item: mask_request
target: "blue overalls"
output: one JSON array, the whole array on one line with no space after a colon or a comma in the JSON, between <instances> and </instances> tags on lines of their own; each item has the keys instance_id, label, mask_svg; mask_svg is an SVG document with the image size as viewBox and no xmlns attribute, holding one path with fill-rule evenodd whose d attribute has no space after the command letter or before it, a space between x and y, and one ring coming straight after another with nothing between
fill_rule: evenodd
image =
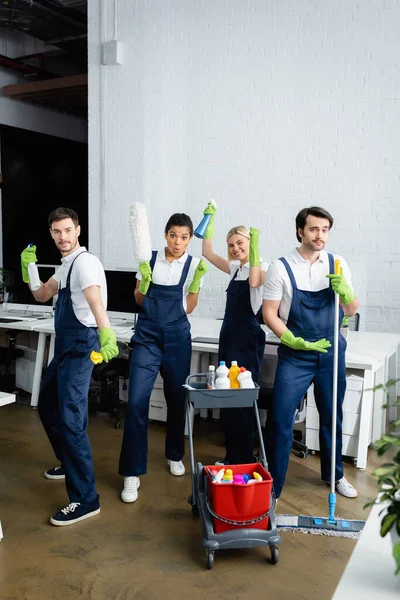
<instances>
[{"instance_id":1,"label":"blue overalls","mask_svg":"<svg viewBox=\"0 0 400 600\"><path fill-rule=\"evenodd\" d=\"M272 405L267 415L266 438L266 446L269 469L273 477L276 497L280 496L286 476L293 437L293 428L296 410L310 385L314 383L315 402L319 413L320 423L319 437L320 445L321 476L324 481L330 482L331 449L332 445L331 432L333 384L334 301L334 293L331 286L318 292L299 290L292 271L286 259L281 258L289 276L294 291L287 324L288 329L297 337L302 337L307 341L316 341L325 337L332 344L327 353L294 350L283 344L279 346L278 353L279 357L274 385ZM339 340L338 366L336 466L335 481L343 478L342 453L342 405L346 387L346 376L345 359L346 341L341 334ZM334 274L334 257L329 253L329 272ZM343 311L340 307L339 324L343 318Z\"/></svg>"},{"instance_id":2,"label":"blue overalls","mask_svg":"<svg viewBox=\"0 0 400 600\"><path fill-rule=\"evenodd\" d=\"M192 347L191 342L190 324L183 306L183 287L189 272L192 257L188 256L183 268L179 284L170 286L151 283L143 301L136 329L131 341L132 347L129 381L129 397L125 420L123 439L119 465L119 474L125 477L141 475L147 473L148 437L148 417L150 397L159 371L164 381L164 393L167 405L167 415L165 453L167 460L180 461L184 454L184 436L185 392L182 386L190 372L190 367ZM153 272L157 255L157 251L153 251L150 265Z\"/></svg>"},{"instance_id":3,"label":"blue overalls","mask_svg":"<svg viewBox=\"0 0 400 600\"><path fill-rule=\"evenodd\" d=\"M71 297L70 280L74 264L84 252L74 258L69 270L65 288L58 290L58 297L55 309L55 354L42 379L38 405L39 414L57 459L65 468L66 488L70 501L85 504L98 504L98 497L96 489L91 449L87 433L88 417L88 394L93 365L90 356L92 350L98 350L97 328L84 326L75 316Z\"/></svg>"},{"instance_id":4,"label":"blue overalls","mask_svg":"<svg viewBox=\"0 0 400 600\"><path fill-rule=\"evenodd\" d=\"M265 349L265 332L260 326L260 320L261 310L255 315L251 305L249 280L236 280L238 269L228 285L226 305L224 318L220 333L218 361L226 361L226 365L229 369L232 360L236 360L239 367L243 366L252 373L253 382L259 383L262 362ZM224 424L226 443L226 458L230 464L244 464L253 462L254 436L254 408L234 408L222 410L221 416Z\"/></svg>"}]
</instances>

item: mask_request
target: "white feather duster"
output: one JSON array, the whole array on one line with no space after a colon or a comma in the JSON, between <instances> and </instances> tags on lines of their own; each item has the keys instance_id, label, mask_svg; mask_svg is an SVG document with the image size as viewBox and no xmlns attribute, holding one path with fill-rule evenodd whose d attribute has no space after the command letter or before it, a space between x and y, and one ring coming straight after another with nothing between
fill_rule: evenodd
<instances>
[{"instance_id":1,"label":"white feather duster","mask_svg":"<svg viewBox=\"0 0 400 600\"><path fill-rule=\"evenodd\" d=\"M130 215L130 227L132 236L133 248L133 253L138 263L151 260L152 250L151 239L146 207L143 203L135 202L131 204Z\"/></svg>"}]
</instances>

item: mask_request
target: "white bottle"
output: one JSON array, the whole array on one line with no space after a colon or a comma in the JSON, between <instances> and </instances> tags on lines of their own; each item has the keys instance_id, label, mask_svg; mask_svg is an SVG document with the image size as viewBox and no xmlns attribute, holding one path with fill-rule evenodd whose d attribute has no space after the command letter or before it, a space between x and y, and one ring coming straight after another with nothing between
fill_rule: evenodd
<instances>
[{"instance_id":1,"label":"white bottle","mask_svg":"<svg viewBox=\"0 0 400 600\"><path fill-rule=\"evenodd\" d=\"M28 272L30 280L30 286L33 291L37 290L41 287L41 283L38 270L36 263L32 262L28 264Z\"/></svg>"},{"instance_id":2,"label":"white bottle","mask_svg":"<svg viewBox=\"0 0 400 600\"><path fill-rule=\"evenodd\" d=\"M216 388L215 381L215 369L214 365L210 365L209 368L207 376L207 389L214 389Z\"/></svg>"},{"instance_id":3,"label":"white bottle","mask_svg":"<svg viewBox=\"0 0 400 600\"><path fill-rule=\"evenodd\" d=\"M229 372L229 368L226 365L225 361L220 361L219 366L216 370L216 373L217 377L226 376L227 376Z\"/></svg>"},{"instance_id":4,"label":"white bottle","mask_svg":"<svg viewBox=\"0 0 400 600\"><path fill-rule=\"evenodd\" d=\"M237 378L238 381L241 389L251 389L255 387L254 383L252 379L252 375L250 371L246 370L244 367L240 367L240 372Z\"/></svg>"},{"instance_id":5,"label":"white bottle","mask_svg":"<svg viewBox=\"0 0 400 600\"><path fill-rule=\"evenodd\" d=\"M230 389L230 381L228 377L229 370L226 366L225 361L220 361L220 365L216 371L217 376L216 383L215 385L216 389Z\"/></svg>"}]
</instances>

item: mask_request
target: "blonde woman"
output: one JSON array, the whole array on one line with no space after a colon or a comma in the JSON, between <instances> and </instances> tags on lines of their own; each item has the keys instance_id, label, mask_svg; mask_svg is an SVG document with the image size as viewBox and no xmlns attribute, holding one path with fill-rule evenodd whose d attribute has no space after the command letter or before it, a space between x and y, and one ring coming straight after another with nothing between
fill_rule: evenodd
<instances>
[{"instance_id":1,"label":"blonde woman","mask_svg":"<svg viewBox=\"0 0 400 600\"><path fill-rule=\"evenodd\" d=\"M219 339L219 361L225 361L227 367L231 367L231 361L236 360L239 366L243 366L251 372L254 381L259 383L260 373L265 347L265 332L260 328L261 319L262 291L268 264L261 261L258 245L260 232L256 229L239 226L232 228L227 235L228 259L219 256L213 250L214 224L215 207L210 202L203 214L212 215L202 243L202 254L213 265L231 277L226 291L227 295L225 313ZM226 440L226 458L218 464L244 464L253 462L254 428L254 408L234 408L221 410Z\"/></svg>"}]
</instances>

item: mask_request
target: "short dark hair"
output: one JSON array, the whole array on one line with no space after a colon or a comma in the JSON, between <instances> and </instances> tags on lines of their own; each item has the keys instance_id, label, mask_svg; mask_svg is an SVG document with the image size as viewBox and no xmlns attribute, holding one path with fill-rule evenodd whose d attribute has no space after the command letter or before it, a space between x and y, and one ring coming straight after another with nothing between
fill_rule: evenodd
<instances>
[{"instance_id":1,"label":"short dark hair","mask_svg":"<svg viewBox=\"0 0 400 600\"><path fill-rule=\"evenodd\" d=\"M167 234L169 230L175 226L180 227L188 227L191 238L193 235L193 224L191 218L187 215L183 213L174 213L169 219L165 227L165 234Z\"/></svg>"},{"instance_id":2,"label":"short dark hair","mask_svg":"<svg viewBox=\"0 0 400 600\"><path fill-rule=\"evenodd\" d=\"M71 218L75 226L78 227L79 223L79 219L77 214L74 210L67 208L63 207L59 207L50 213L48 220L50 230L53 222L59 221L64 219Z\"/></svg>"},{"instance_id":3,"label":"short dark hair","mask_svg":"<svg viewBox=\"0 0 400 600\"><path fill-rule=\"evenodd\" d=\"M320 207L312 206L313 207L304 208L300 211L296 217L295 223L296 225L296 236L298 241L301 242L301 238L300 238L298 233L298 229L304 229L306 222L307 218L309 215L317 217L327 219L330 224L329 230L333 227L334 220L330 213L326 210Z\"/></svg>"}]
</instances>

